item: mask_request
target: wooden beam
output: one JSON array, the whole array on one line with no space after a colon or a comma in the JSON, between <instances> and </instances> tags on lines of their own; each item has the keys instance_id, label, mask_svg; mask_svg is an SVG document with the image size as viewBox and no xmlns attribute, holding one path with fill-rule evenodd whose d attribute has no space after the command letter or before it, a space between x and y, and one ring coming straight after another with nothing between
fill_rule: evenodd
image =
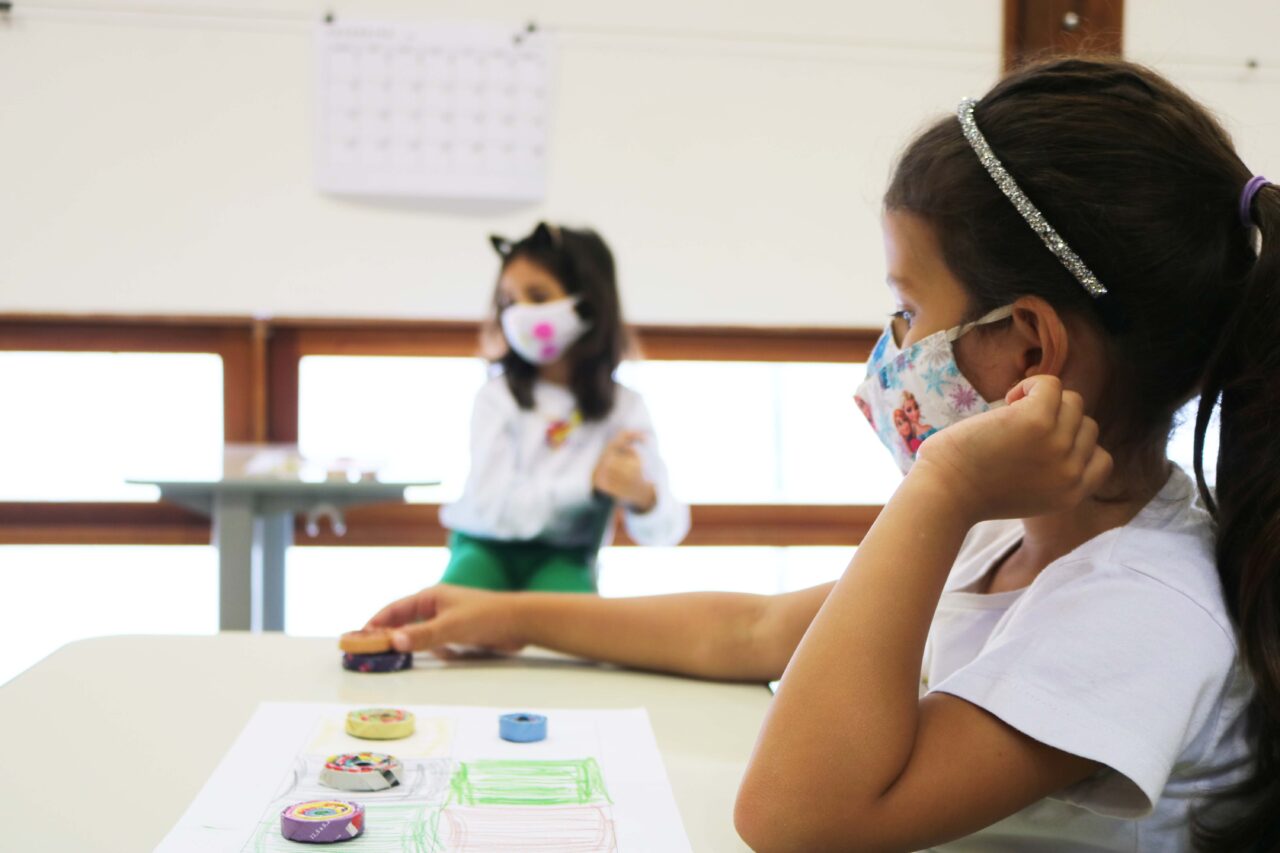
<instances>
[{"instance_id":1,"label":"wooden beam","mask_svg":"<svg viewBox=\"0 0 1280 853\"><path fill-rule=\"evenodd\" d=\"M227 329L223 343L216 352L220 355L223 363L224 441L240 443L263 440L263 415L254 392L259 383L259 368L252 326L241 329Z\"/></svg>"},{"instance_id":2,"label":"wooden beam","mask_svg":"<svg viewBox=\"0 0 1280 853\"><path fill-rule=\"evenodd\" d=\"M268 440L272 442L293 443L298 442L299 426L299 379L301 353L299 347L298 330L290 328L274 328L271 333L267 348Z\"/></svg>"},{"instance_id":3,"label":"wooden beam","mask_svg":"<svg viewBox=\"0 0 1280 853\"><path fill-rule=\"evenodd\" d=\"M695 505L691 507L692 527L684 546L855 546L861 541L880 511L880 506L825 505ZM296 540L300 545L349 546L411 545L416 546L444 546L449 533L440 525L438 518L439 506L434 504L385 504L348 509L344 514L347 524L347 535L337 538L326 526L316 538L307 538L301 522L297 525ZM617 525L614 542L618 545L634 545L622 525Z\"/></svg>"},{"instance_id":4,"label":"wooden beam","mask_svg":"<svg viewBox=\"0 0 1280 853\"><path fill-rule=\"evenodd\" d=\"M210 521L197 513L164 503L58 502L40 503L0 502L0 544L209 544ZM822 505L696 505L691 508L693 527L683 546L853 546L859 543L880 511L879 506ZM316 538L307 537L301 519L294 532L299 546L399 546L438 547L446 545L448 533L438 522L439 504L388 504L352 508L346 511L347 535L338 538L325 526ZM635 545L619 524L614 541L619 546Z\"/></svg>"},{"instance_id":5,"label":"wooden beam","mask_svg":"<svg viewBox=\"0 0 1280 853\"><path fill-rule=\"evenodd\" d=\"M211 540L209 520L199 514L173 505L156 503L59 502L53 503L0 502L0 544L105 544L128 545L155 544L176 545L209 544Z\"/></svg>"},{"instance_id":6,"label":"wooden beam","mask_svg":"<svg viewBox=\"0 0 1280 853\"><path fill-rule=\"evenodd\" d=\"M1083 54L1121 56L1123 51L1124 0L1004 0L1002 68L1007 72L1027 63L1053 56Z\"/></svg>"},{"instance_id":7,"label":"wooden beam","mask_svg":"<svg viewBox=\"0 0 1280 853\"><path fill-rule=\"evenodd\" d=\"M251 441L261 443L269 440L269 384L268 343L271 332L270 322L263 320L256 320L252 323L250 337L250 384L246 394L248 400L252 433Z\"/></svg>"},{"instance_id":8,"label":"wooden beam","mask_svg":"<svg viewBox=\"0 0 1280 853\"><path fill-rule=\"evenodd\" d=\"M224 439L231 442L265 441L265 401L255 393L260 369L256 336L265 333L265 327L247 318L150 317L93 315L34 315L0 314L0 351L203 353L217 354L223 362L223 387Z\"/></svg>"},{"instance_id":9,"label":"wooden beam","mask_svg":"<svg viewBox=\"0 0 1280 853\"><path fill-rule=\"evenodd\" d=\"M634 327L640 354L647 359L675 360L826 362L862 362L867 358L882 330L870 328L702 326L643 325ZM274 320L276 329L294 332L299 355L472 356L480 354L480 324L446 321L302 321L287 319Z\"/></svg>"},{"instance_id":10,"label":"wooden beam","mask_svg":"<svg viewBox=\"0 0 1280 853\"><path fill-rule=\"evenodd\" d=\"M78 316L24 315L0 315L0 351L114 352L166 352L189 353L198 352L219 353L236 337L247 332L248 323L207 322L199 321L185 322L143 323L136 318L122 317L87 318Z\"/></svg>"}]
</instances>

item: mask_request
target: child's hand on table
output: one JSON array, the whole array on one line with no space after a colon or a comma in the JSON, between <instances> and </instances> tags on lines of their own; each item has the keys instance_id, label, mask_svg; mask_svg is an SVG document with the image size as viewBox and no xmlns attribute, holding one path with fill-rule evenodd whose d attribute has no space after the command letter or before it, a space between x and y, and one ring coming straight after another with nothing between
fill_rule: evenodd
<instances>
[{"instance_id":1,"label":"child's hand on table","mask_svg":"<svg viewBox=\"0 0 1280 853\"><path fill-rule=\"evenodd\" d=\"M393 602L374 615L365 626L365 630L385 630L390 632L394 649L402 652L426 650L445 660L467 655L461 648L481 649L493 652L513 653L519 651L527 643L516 620L515 595L447 585L437 585Z\"/></svg>"},{"instance_id":2,"label":"child's hand on table","mask_svg":"<svg viewBox=\"0 0 1280 853\"><path fill-rule=\"evenodd\" d=\"M593 475L593 487L598 491L641 513L651 510L656 502L656 492L653 485L644 477L643 462L635 446L645 438L644 433L633 431L622 431L612 438L601 455Z\"/></svg>"}]
</instances>

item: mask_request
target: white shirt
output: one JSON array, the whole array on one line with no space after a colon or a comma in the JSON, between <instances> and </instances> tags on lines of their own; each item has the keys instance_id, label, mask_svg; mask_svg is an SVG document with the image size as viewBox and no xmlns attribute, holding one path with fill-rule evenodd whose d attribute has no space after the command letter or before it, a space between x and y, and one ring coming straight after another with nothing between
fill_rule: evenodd
<instances>
[{"instance_id":1,"label":"white shirt","mask_svg":"<svg viewBox=\"0 0 1280 853\"><path fill-rule=\"evenodd\" d=\"M1248 752L1243 717L1253 689L1241 660L1215 568L1212 521L1198 502L1190 477L1176 468L1163 489L1128 525L1102 533L1051 564L1025 589L993 594L972 592L991 567L1020 541L1023 527L1019 521L983 523L972 530L949 577L930 630L923 675L925 688L963 698L1038 741L1105 765L1096 775L964 839L936 848L945 851L1190 851L1189 812L1209 790L1238 778Z\"/></svg>"},{"instance_id":2,"label":"white shirt","mask_svg":"<svg viewBox=\"0 0 1280 853\"><path fill-rule=\"evenodd\" d=\"M647 513L625 512L625 522L630 538L643 545L677 545L689 531L689 509L671 494L647 409L638 393L618 384L612 411L601 421L583 421L576 417L577 407L573 392L562 386L537 380L533 389L534 407L529 410L520 409L501 374L482 386L474 405L471 430L471 467L461 498L441 509L441 520L445 527L482 538L511 541L537 540L567 547L592 547L608 540L611 502L595 494L592 483L594 470L609 440L622 431L638 431L646 436L636 447L643 461L645 478L655 487L656 503Z\"/></svg>"}]
</instances>

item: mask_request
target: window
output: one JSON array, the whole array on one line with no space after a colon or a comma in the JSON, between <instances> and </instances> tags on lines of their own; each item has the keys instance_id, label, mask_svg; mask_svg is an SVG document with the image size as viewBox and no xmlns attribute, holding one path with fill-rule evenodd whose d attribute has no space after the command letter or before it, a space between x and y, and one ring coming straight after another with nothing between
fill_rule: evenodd
<instances>
[{"instance_id":1,"label":"window","mask_svg":"<svg viewBox=\"0 0 1280 853\"><path fill-rule=\"evenodd\" d=\"M1184 406L1175 419L1175 426L1170 438L1167 454L1169 459L1181 466L1194 479L1194 444L1195 424L1199 397ZM1219 409L1215 407L1205 438L1204 458L1205 480L1211 488L1216 483L1216 464L1219 442L1220 418Z\"/></svg>"},{"instance_id":2,"label":"window","mask_svg":"<svg viewBox=\"0 0 1280 853\"><path fill-rule=\"evenodd\" d=\"M676 494L693 503L791 503L880 504L892 493L901 476L852 401L852 392L866 367L853 364L682 361L648 361L623 365L618 378L645 396ZM444 488L417 491L420 500L447 501L459 494L468 466L469 423L472 400L487 376L483 361L463 358L307 356L302 359L299 384L299 443L304 453L321 457L352 456L443 479Z\"/></svg>"},{"instance_id":3,"label":"window","mask_svg":"<svg viewBox=\"0 0 1280 853\"><path fill-rule=\"evenodd\" d=\"M473 397L486 380L486 363L475 358L340 356L307 356L301 360L299 382L299 448L304 454L321 458L355 457L372 464L389 465L388 478L401 472L406 480L421 477L442 480L442 488L414 490L420 498L432 501L451 500L459 494L468 469L469 422Z\"/></svg>"},{"instance_id":4,"label":"window","mask_svg":"<svg viewBox=\"0 0 1280 853\"><path fill-rule=\"evenodd\" d=\"M674 489L683 499L697 503L785 503L882 504L901 481L901 475L852 400L853 392L865 372L865 364L680 361L648 361L623 365L619 379L641 393L650 409Z\"/></svg>"},{"instance_id":5,"label":"window","mask_svg":"<svg viewBox=\"0 0 1280 853\"><path fill-rule=\"evenodd\" d=\"M211 634L217 631L218 588L216 551L210 546L39 546L0 546L0 584L8 593L0 597L0 685L66 643L84 638L115 634Z\"/></svg>"},{"instance_id":6,"label":"window","mask_svg":"<svg viewBox=\"0 0 1280 853\"><path fill-rule=\"evenodd\" d=\"M621 597L701 590L721 590L769 594L804 588L839 578L851 558L855 548L821 547L758 548L754 547L646 548L614 548L601 551L599 585L602 596ZM346 547L294 547L288 551L286 585L286 630L293 635L330 636L359 627L383 605L439 581L448 562L446 548Z\"/></svg>"},{"instance_id":7,"label":"window","mask_svg":"<svg viewBox=\"0 0 1280 853\"><path fill-rule=\"evenodd\" d=\"M196 466L217 460L223 440L222 360L216 355L180 353L0 352L0 395L10 416L0 419L0 446L6 448L4 476L0 477L0 501L155 501L159 491L153 487L126 484L126 478L151 476L178 477Z\"/></svg>"}]
</instances>

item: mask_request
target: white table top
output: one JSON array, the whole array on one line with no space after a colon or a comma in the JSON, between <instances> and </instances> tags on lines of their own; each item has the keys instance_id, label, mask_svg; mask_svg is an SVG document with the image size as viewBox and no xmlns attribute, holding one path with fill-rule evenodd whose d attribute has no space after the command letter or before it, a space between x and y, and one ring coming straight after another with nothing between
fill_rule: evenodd
<instances>
[{"instance_id":1,"label":"white table top","mask_svg":"<svg viewBox=\"0 0 1280 853\"><path fill-rule=\"evenodd\" d=\"M746 851L731 825L734 795L771 696L764 686L719 684L614 669L570 660L537 657L442 664L420 656L414 670L390 674L360 674L343 671L334 639L304 639L268 634L227 633L210 637L109 637L70 643L0 689L0 732L4 733L4 760L0 764L0 849L53 851L140 851L152 849L178 820L261 700L384 704L432 704L604 708L646 707L694 851ZM47 768L48 784L32 782Z\"/></svg>"},{"instance_id":2,"label":"white table top","mask_svg":"<svg viewBox=\"0 0 1280 853\"><path fill-rule=\"evenodd\" d=\"M404 471L353 459L322 460L303 456L294 444L225 444L218 455L188 462L181 470L173 469L159 476L135 476L126 481L131 484L159 486L162 499L208 515L216 515L218 499L232 500L260 515L302 512L324 503L340 507L364 504L403 501L407 487L429 487L441 485L438 479L410 476Z\"/></svg>"},{"instance_id":3,"label":"white table top","mask_svg":"<svg viewBox=\"0 0 1280 853\"><path fill-rule=\"evenodd\" d=\"M284 491L343 491L355 494L397 494L406 487L439 485L438 479L404 475L404 471L360 459L323 459L303 456L295 444L246 444L228 443L216 455L190 461L180 470L169 470L158 476L143 474L128 478L130 483L159 485L167 492L190 491L241 491L266 493Z\"/></svg>"}]
</instances>

